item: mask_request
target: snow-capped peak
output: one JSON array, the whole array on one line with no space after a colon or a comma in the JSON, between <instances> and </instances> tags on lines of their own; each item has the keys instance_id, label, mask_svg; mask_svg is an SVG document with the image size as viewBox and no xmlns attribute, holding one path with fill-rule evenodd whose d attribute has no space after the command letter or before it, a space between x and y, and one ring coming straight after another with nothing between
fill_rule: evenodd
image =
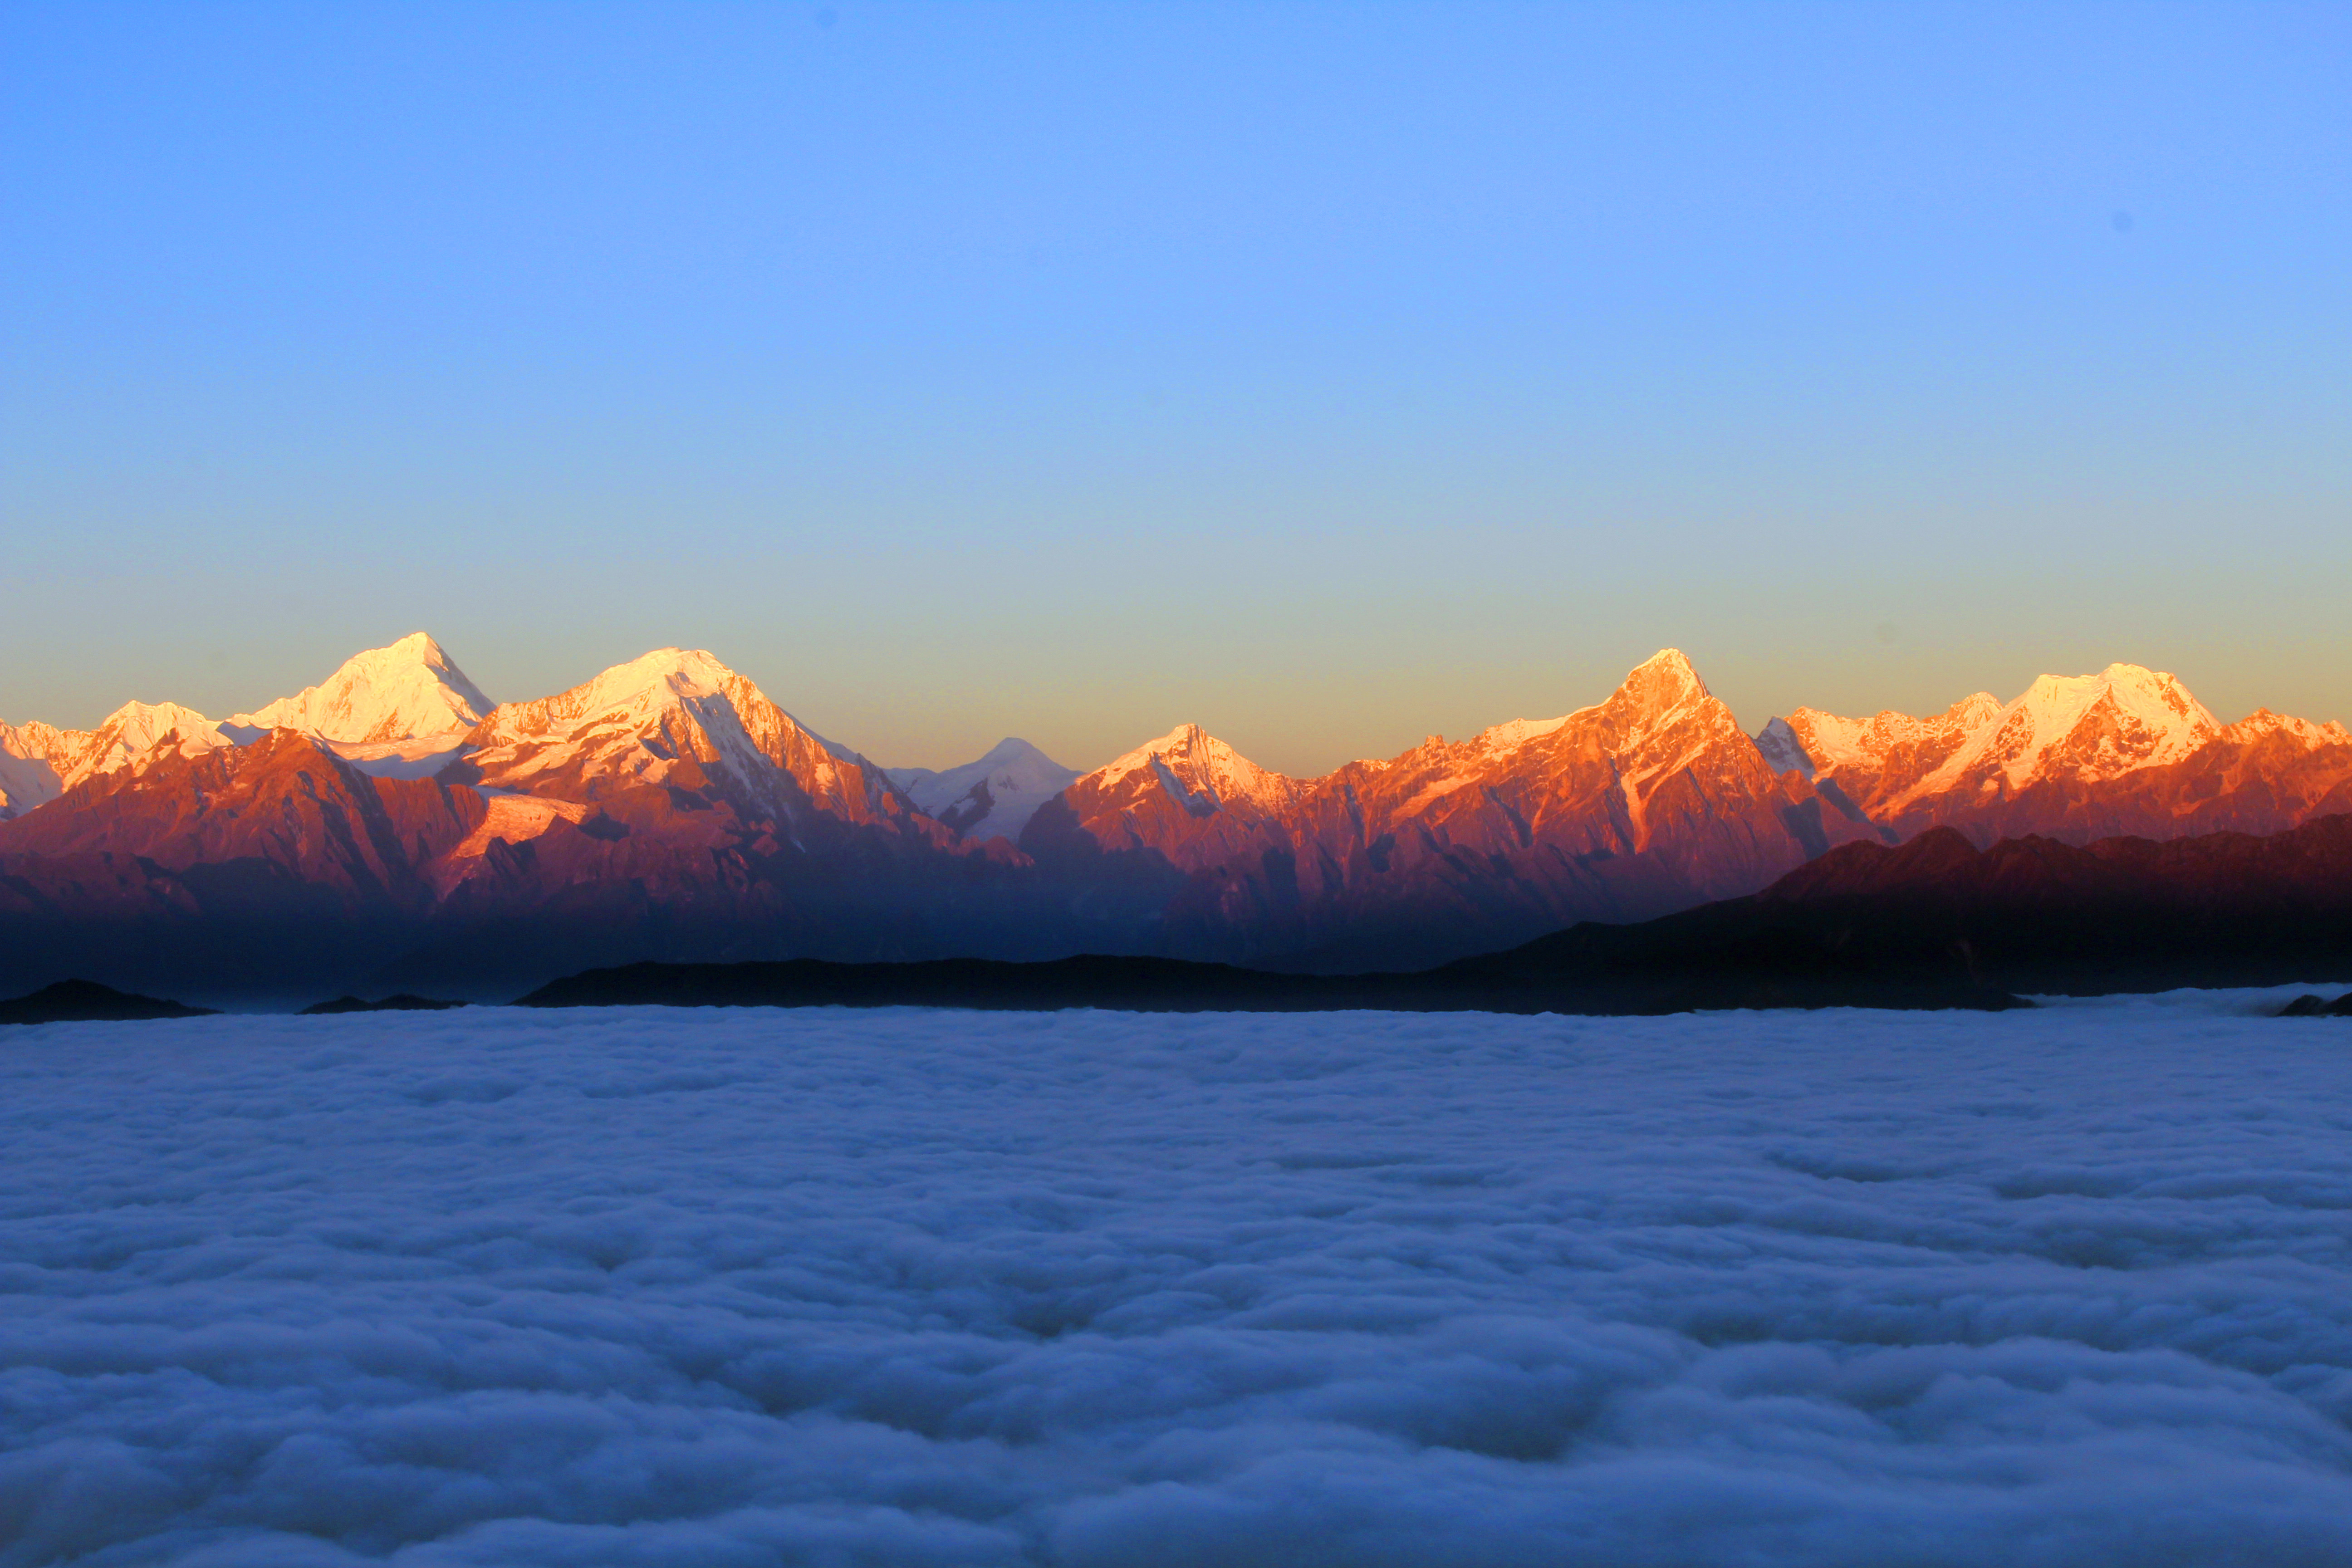
<instances>
[{"instance_id":1,"label":"snow-capped peak","mask_svg":"<svg viewBox=\"0 0 2352 1568\"><path fill-rule=\"evenodd\" d=\"M1602 720L1619 731L1616 750L1633 751L1646 744L1650 737L1679 731L1689 718L1701 717L1730 722L1728 712L1714 699L1688 658L1676 648L1665 648L1633 668L1605 702L1570 717L1572 721L1589 714Z\"/></svg>"},{"instance_id":2,"label":"snow-capped peak","mask_svg":"<svg viewBox=\"0 0 2352 1568\"><path fill-rule=\"evenodd\" d=\"M334 743L367 745L451 734L473 727L490 710L492 705L433 638L419 631L385 647L353 655L323 683L228 721L229 726L259 730L292 728Z\"/></svg>"},{"instance_id":3,"label":"snow-capped peak","mask_svg":"<svg viewBox=\"0 0 2352 1568\"><path fill-rule=\"evenodd\" d=\"M2206 742L2221 726L2171 674L2118 662L2094 675L2070 677L2041 676L1926 783L1926 791L1962 773L1996 773L2012 790L2040 777L2064 776L2084 781L2104 780L2137 768L2179 761Z\"/></svg>"},{"instance_id":4,"label":"snow-capped peak","mask_svg":"<svg viewBox=\"0 0 2352 1568\"><path fill-rule=\"evenodd\" d=\"M593 800L610 788L667 784L685 763L737 798L747 815L784 819L812 800L822 809L859 820L894 814L910 816L903 798L877 766L807 730L745 678L706 651L661 648L605 670L578 687L530 702L499 706L467 735L467 763L490 788Z\"/></svg>"},{"instance_id":5,"label":"snow-capped peak","mask_svg":"<svg viewBox=\"0 0 2352 1568\"><path fill-rule=\"evenodd\" d=\"M888 770L888 777L908 794L920 810L970 838L1003 836L1015 840L1034 811L1078 779L1078 772L1059 764L1029 742L1007 737L977 761L942 771L915 768Z\"/></svg>"},{"instance_id":6,"label":"snow-capped peak","mask_svg":"<svg viewBox=\"0 0 2352 1568\"><path fill-rule=\"evenodd\" d=\"M664 710L699 700L724 696L730 680L749 689L751 684L706 651L668 647L651 651L628 662L609 668L582 685L528 703L501 705L486 716L476 737L478 743L493 744L518 739L542 739L585 726L632 726L658 717Z\"/></svg>"},{"instance_id":7,"label":"snow-capped peak","mask_svg":"<svg viewBox=\"0 0 2352 1568\"><path fill-rule=\"evenodd\" d=\"M1297 781L1262 768L1195 724L1187 723L1123 755L1092 775L1091 782L1107 789L1149 770L1171 797L1193 815L1204 815L1241 803L1265 814L1278 811L1296 799L1302 787Z\"/></svg>"},{"instance_id":8,"label":"snow-capped peak","mask_svg":"<svg viewBox=\"0 0 2352 1568\"><path fill-rule=\"evenodd\" d=\"M1687 658L1676 649L1667 647L1633 668L1605 702L1570 718L1582 721L1588 714L1616 731L1611 750L1622 756L1637 756L1663 741L1682 752L1707 743L1721 730L1738 731L1727 709L1714 698Z\"/></svg>"},{"instance_id":9,"label":"snow-capped peak","mask_svg":"<svg viewBox=\"0 0 2352 1568\"><path fill-rule=\"evenodd\" d=\"M1478 751L1497 755L1517 750L1534 741L1554 733L1569 721L1566 715L1540 720L1519 719L1491 726L1472 738L1467 746Z\"/></svg>"},{"instance_id":10,"label":"snow-capped peak","mask_svg":"<svg viewBox=\"0 0 2352 1568\"><path fill-rule=\"evenodd\" d=\"M1693 663L1681 649L1670 647L1659 650L1635 668L1629 675L1629 679L1647 672L1664 679L1700 686L1704 690L1704 685Z\"/></svg>"},{"instance_id":11,"label":"snow-capped peak","mask_svg":"<svg viewBox=\"0 0 2352 1568\"><path fill-rule=\"evenodd\" d=\"M64 731L37 721L19 725L0 724L0 820L5 820L55 798L61 789L61 777L90 738L86 731Z\"/></svg>"},{"instance_id":12,"label":"snow-capped peak","mask_svg":"<svg viewBox=\"0 0 2352 1568\"><path fill-rule=\"evenodd\" d=\"M1444 748L1449 755L1483 763L1500 757L1555 733L1574 721L1588 718L1612 706L1641 715L1649 723L1696 700L1708 700L1709 692L1689 659L1679 649L1664 648L1630 672L1608 702L1549 719L1517 719L1488 727L1458 746ZM1368 763L1363 765L1386 767L1386 763ZM1444 744L1437 736L1430 743Z\"/></svg>"},{"instance_id":13,"label":"snow-capped peak","mask_svg":"<svg viewBox=\"0 0 2352 1568\"><path fill-rule=\"evenodd\" d=\"M1669 647L1659 651L1629 672L1616 695L1651 710L1667 710L1711 696L1693 664L1679 649Z\"/></svg>"},{"instance_id":14,"label":"snow-capped peak","mask_svg":"<svg viewBox=\"0 0 2352 1568\"><path fill-rule=\"evenodd\" d=\"M170 740L182 753L192 754L234 744L217 724L194 710L173 703L152 704L131 701L116 710L94 730L61 776L60 788L68 791L87 778L133 764Z\"/></svg>"}]
</instances>

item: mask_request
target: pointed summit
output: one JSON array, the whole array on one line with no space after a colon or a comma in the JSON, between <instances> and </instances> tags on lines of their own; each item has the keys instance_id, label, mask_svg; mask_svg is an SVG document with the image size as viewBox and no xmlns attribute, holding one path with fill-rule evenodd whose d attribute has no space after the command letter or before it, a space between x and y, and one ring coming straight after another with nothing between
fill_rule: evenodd
<instances>
[{"instance_id":1,"label":"pointed summit","mask_svg":"<svg viewBox=\"0 0 2352 1568\"><path fill-rule=\"evenodd\" d=\"M1193 723L1186 723L1124 755L1079 782L1079 787L1093 785L1097 791L1116 790L1148 777L1186 812L1203 817L1228 807L1243 807L1263 815L1278 812L1297 798L1302 787L1299 782L1263 768Z\"/></svg>"},{"instance_id":2,"label":"pointed summit","mask_svg":"<svg viewBox=\"0 0 2352 1568\"><path fill-rule=\"evenodd\" d=\"M1710 692L1687 657L1671 647L1657 653L1629 672L1618 689L1603 706L1629 718L1636 714L1660 717L1689 706L1712 700Z\"/></svg>"},{"instance_id":3,"label":"pointed summit","mask_svg":"<svg viewBox=\"0 0 2352 1568\"><path fill-rule=\"evenodd\" d=\"M1650 657L1629 674L1629 680L1646 675L1657 679L1705 688L1692 661L1678 647L1665 647Z\"/></svg>"},{"instance_id":4,"label":"pointed summit","mask_svg":"<svg viewBox=\"0 0 2352 1568\"><path fill-rule=\"evenodd\" d=\"M452 734L471 728L491 709L489 701L430 636L417 631L384 647L362 651L344 662L325 682L226 721L233 727L260 731L289 727L337 745L368 745Z\"/></svg>"},{"instance_id":5,"label":"pointed summit","mask_svg":"<svg viewBox=\"0 0 2352 1568\"><path fill-rule=\"evenodd\" d=\"M707 651L664 647L608 668L579 686L530 702L502 705L485 716L475 742L490 746L513 738L541 740L583 724L608 726L649 720L670 709L724 696L730 681L757 692L757 689Z\"/></svg>"}]
</instances>

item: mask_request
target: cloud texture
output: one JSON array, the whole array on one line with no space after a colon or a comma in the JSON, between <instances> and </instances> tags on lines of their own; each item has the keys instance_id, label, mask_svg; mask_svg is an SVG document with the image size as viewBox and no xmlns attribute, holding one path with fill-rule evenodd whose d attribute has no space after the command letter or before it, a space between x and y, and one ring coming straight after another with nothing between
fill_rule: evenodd
<instances>
[{"instance_id":1,"label":"cloud texture","mask_svg":"<svg viewBox=\"0 0 2352 1568\"><path fill-rule=\"evenodd\" d=\"M2352 1027L2120 1006L1995 1016L1732 1016L1664 1019L512 1011L48 1026L0 1040L0 1564L987 1564L1459 1565L2335 1564L2352 1562Z\"/></svg>"}]
</instances>

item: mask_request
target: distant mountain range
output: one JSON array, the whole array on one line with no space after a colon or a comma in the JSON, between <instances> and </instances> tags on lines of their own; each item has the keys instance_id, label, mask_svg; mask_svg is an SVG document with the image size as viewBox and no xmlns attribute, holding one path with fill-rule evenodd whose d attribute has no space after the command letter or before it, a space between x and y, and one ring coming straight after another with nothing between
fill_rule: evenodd
<instances>
[{"instance_id":1,"label":"distant mountain range","mask_svg":"<svg viewBox=\"0 0 2352 1568\"><path fill-rule=\"evenodd\" d=\"M357 655L318 687L217 723L179 705L127 704L89 732L0 724L0 980L36 984L66 973L227 994L384 983L500 989L591 964L636 959L1047 957L1085 951L1213 959L1302 970L1408 969L1508 947L1584 921L1632 922L1751 892L1843 844L1895 845L1943 826L1980 847L2031 832L2073 845L2126 833L2161 840L2216 831L2270 835L2352 807L2352 732L2263 712L2223 726L2169 676L2123 664L2083 678L2043 677L2009 704L1979 693L1937 716L1845 718L1801 708L1748 737L1678 651L1658 653L1599 704L1299 780L1267 771L1189 724L1082 776L1014 739L961 769L890 771L814 732L709 653L660 649L550 698L494 706L428 636Z\"/></svg>"}]
</instances>

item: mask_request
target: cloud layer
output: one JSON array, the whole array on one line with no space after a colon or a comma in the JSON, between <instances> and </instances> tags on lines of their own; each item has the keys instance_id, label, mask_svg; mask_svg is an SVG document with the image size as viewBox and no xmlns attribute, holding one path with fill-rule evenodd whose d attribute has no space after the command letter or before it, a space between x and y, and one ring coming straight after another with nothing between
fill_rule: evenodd
<instances>
[{"instance_id":1,"label":"cloud layer","mask_svg":"<svg viewBox=\"0 0 2352 1568\"><path fill-rule=\"evenodd\" d=\"M2352 1559L2352 1029L2160 1008L2083 1008L1992 1017L1843 1014L1660 1019L513 1011L52 1027L11 1033L0 1063L0 1565L92 1564L2340 1564Z\"/></svg>"}]
</instances>

